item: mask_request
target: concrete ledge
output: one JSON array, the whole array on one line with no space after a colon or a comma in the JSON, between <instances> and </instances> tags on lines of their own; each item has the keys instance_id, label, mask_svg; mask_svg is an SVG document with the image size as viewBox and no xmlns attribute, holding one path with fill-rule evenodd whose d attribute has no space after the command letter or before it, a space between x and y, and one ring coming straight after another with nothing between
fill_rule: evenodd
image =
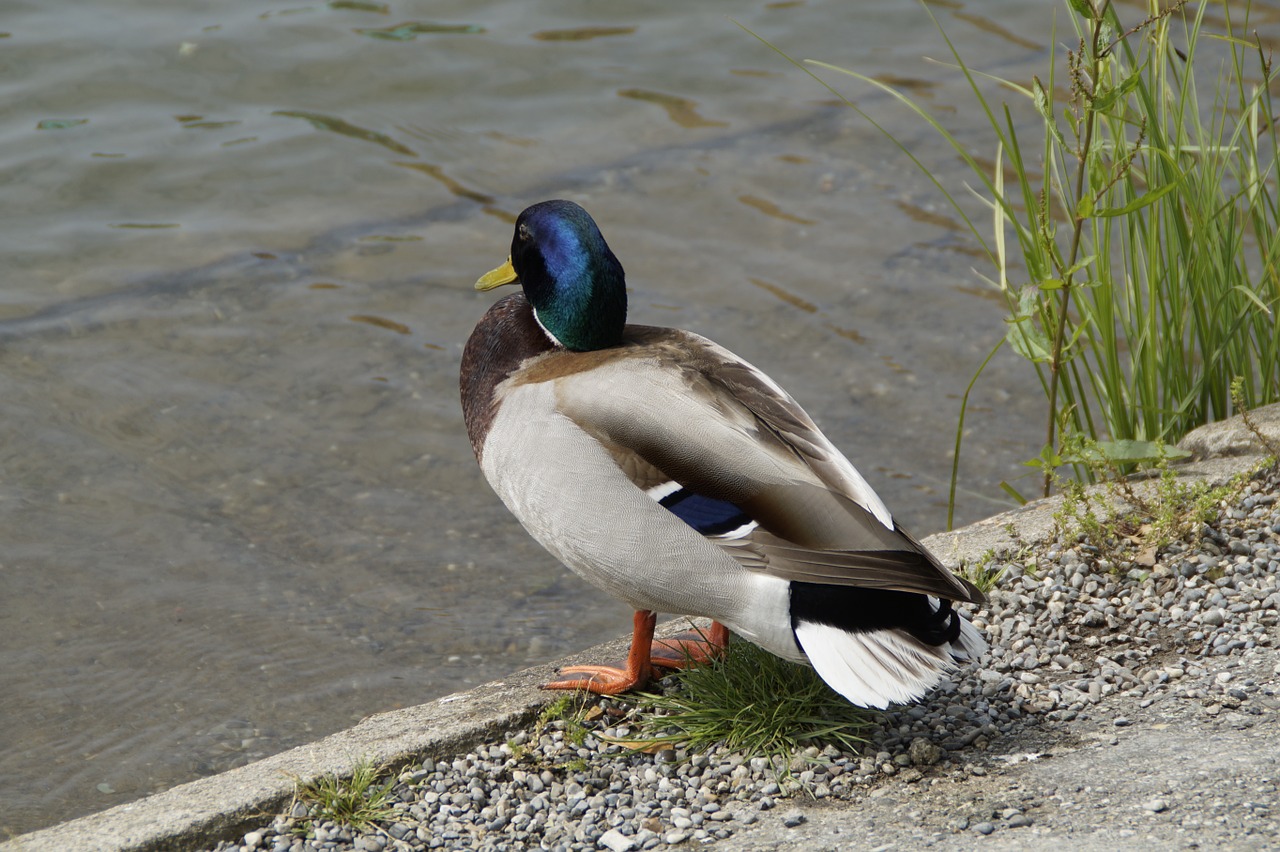
<instances>
[{"instance_id":1,"label":"concrete ledge","mask_svg":"<svg viewBox=\"0 0 1280 852\"><path fill-rule=\"evenodd\" d=\"M44 850L78 850L100 852L158 852L206 846L233 839L285 809L293 794L295 779L306 781L327 774L349 777L358 761L370 759L396 769L414 761L449 758L532 720L544 706L563 694L540 689L560 666L586 661L610 662L627 656L629 635L555 662L522 670L508 677L414 707L372 715L349 729L225 773L192 782L108 810L20 836L0 845L0 852ZM671 635L687 627L687 620L676 620L659 627L658 636Z\"/></svg>"},{"instance_id":2,"label":"concrete ledge","mask_svg":"<svg viewBox=\"0 0 1280 852\"><path fill-rule=\"evenodd\" d=\"M292 795L296 779L309 780L328 773L349 777L356 763L367 758L397 768L414 761L452 757L528 722L557 695L540 689L559 666L581 661L606 661L625 658L630 636L589 649L560 661L519 671L508 677L416 707L373 715L347 730L226 773L192 782L112 809L21 836L0 845L0 852L60 849L143 852L189 849L232 839L283 810ZM927 537L923 542L950 566L979 558L989 550L1017 547L1046 540L1062 500L1054 496L955 531ZM1205 459L1178 467L1181 475L1217 483L1254 468L1262 461L1261 444L1241 431L1238 419L1197 429L1183 443L1199 453L1216 446L1232 453L1230 457ZM1273 441L1280 442L1280 404L1253 413L1254 420ZM659 627L659 635L670 635L684 628L688 620L678 619ZM1018 532L1016 541L1007 531L1011 526Z\"/></svg>"},{"instance_id":3,"label":"concrete ledge","mask_svg":"<svg viewBox=\"0 0 1280 852\"><path fill-rule=\"evenodd\" d=\"M441 757L463 751L497 731L526 723L547 695L536 689L536 670L546 677L546 669L523 671L505 681L494 682L417 707L370 716L354 727L317 741L216 776L188 783L131 803L19 837L0 846L4 850L151 850L188 849L235 837L266 815L284 810L291 796L295 778L310 779L326 773L349 775L360 759L371 759L397 766L430 756Z\"/></svg>"}]
</instances>

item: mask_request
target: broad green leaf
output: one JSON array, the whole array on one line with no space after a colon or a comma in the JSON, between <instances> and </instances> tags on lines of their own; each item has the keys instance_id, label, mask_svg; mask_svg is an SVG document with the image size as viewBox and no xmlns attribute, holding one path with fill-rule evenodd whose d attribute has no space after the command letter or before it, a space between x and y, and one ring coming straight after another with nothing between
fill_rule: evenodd
<instances>
[{"instance_id":1,"label":"broad green leaf","mask_svg":"<svg viewBox=\"0 0 1280 852\"><path fill-rule=\"evenodd\" d=\"M1105 159L1100 147L1102 143L1095 137L1093 148L1088 158L1088 175L1089 185L1085 189L1086 194L1090 196L1091 202L1095 207L1100 198L1094 193L1101 193L1111 182L1110 162Z\"/></svg>"},{"instance_id":2,"label":"broad green leaf","mask_svg":"<svg viewBox=\"0 0 1280 852\"><path fill-rule=\"evenodd\" d=\"M1038 76L1033 76L1033 85L1032 89L1033 97L1033 103L1038 112L1047 120L1052 121L1051 104L1047 93Z\"/></svg>"},{"instance_id":3,"label":"broad green leaf","mask_svg":"<svg viewBox=\"0 0 1280 852\"><path fill-rule=\"evenodd\" d=\"M1073 353L1072 347L1077 343L1082 334L1088 326L1088 322L1083 321L1076 324L1069 339L1065 343L1063 347L1064 352L1063 361L1070 360L1073 355L1067 353Z\"/></svg>"},{"instance_id":4,"label":"broad green leaf","mask_svg":"<svg viewBox=\"0 0 1280 852\"><path fill-rule=\"evenodd\" d=\"M1051 360L1051 345L1048 337L1040 329L1033 325L1031 319L1028 317L1011 323L1005 338L1018 354L1030 361L1037 363L1043 363Z\"/></svg>"},{"instance_id":5,"label":"broad green leaf","mask_svg":"<svg viewBox=\"0 0 1280 852\"><path fill-rule=\"evenodd\" d=\"M1034 363L1048 362L1051 357L1051 345L1048 337L1035 321L1038 310L1038 289L1028 286L1020 292L1018 312L1005 320L1010 325L1005 338L1019 355Z\"/></svg>"},{"instance_id":6,"label":"broad green leaf","mask_svg":"<svg viewBox=\"0 0 1280 852\"><path fill-rule=\"evenodd\" d=\"M1091 254L1074 264L1063 272L1064 276L1072 276L1077 272L1085 268L1095 260L1096 256Z\"/></svg>"},{"instance_id":7,"label":"broad green leaf","mask_svg":"<svg viewBox=\"0 0 1280 852\"><path fill-rule=\"evenodd\" d=\"M1119 85L1103 92L1102 94L1094 98L1092 106L1096 111L1108 113L1117 101L1128 96L1139 84L1141 69L1135 71Z\"/></svg>"},{"instance_id":8,"label":"broad green leaf","mask_svg":"<svg viewBox=\"0 0 1280 852\"><path fill-rule=\"evenodd\" d=\"M1087 0L1068 0L1071 9L1077 14L1089 21L1093 21L1096 16L1091 3Z\"/></svg>"},{"instance_id":9,"label":"broad green leaf","mask_svg":"<svg viewBox=\"0 0 1280 852\"><path fill-rule=\"evenodd\" d=\"M1042 449L1038 457L1024 461L1022 465L1039 469L1043 471L1050 471L1056 469L1064 464L1064 460L1058 453L1052 445L1046 444Z\"/></svg>"},{"instance_id":10,"label":"broad green leaf","mask_svg":"<svg viewBox=\"0 0 1280 852\"><path fill-rule=\"evenodd\" d=\"M1109 21L1104 21L1102 25L1099 29L1099 35L1098 44L1101 46L1106 46L1116 41L1117 36L1114 29L1111 25Z\"/></svg>"},{"instance_id":11,"label":"broad green leaf","mask_svg":"<svg viewBox=\"0 0 1280 852\"><path fill-rule=\"evenodd\" d=\"M1129 214L1152 204L1178 187L1180 181L1167 184L1157 189L1142 195L1122 207L1093 210L1091 215L1099 217L1115 217Z\"/></svg>"},{"instance_id":12,"label":"broad green leaf","mask_svg":"<svg viewBox=\"0 0 1280 852\"><path fill-rule=\"evenodd\" d=\"M1048 92L1041 82L1038 77L1033 77L1032 94L1033 104L1044 120L1046 129L1052 134L1057 144L1062 147L1066 148L1066 142L1060 129L1055 122L1052 110L1052 102Z\"/></svg>"},{"instance_id":13,"label":"broad green leaf","mask_svg":"<svg viewBox=\"0 0 1280 852\"><path fill-rule=\"evenodd\" d=\"M1070 462L1091 463L1096 464L1102 462L1117 465L1144 464L1154 464L1164 460L1176 459L1189 457L1191 453L1175 447L1171 448L1159 442L1130 439L1102 440L1088 443L1067 456Z\"/></svg>"}]
</instances>

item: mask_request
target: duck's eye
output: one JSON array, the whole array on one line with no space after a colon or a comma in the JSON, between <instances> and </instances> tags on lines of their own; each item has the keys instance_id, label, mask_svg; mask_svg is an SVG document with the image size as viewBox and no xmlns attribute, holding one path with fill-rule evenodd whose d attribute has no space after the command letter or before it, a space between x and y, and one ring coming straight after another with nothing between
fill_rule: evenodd
<instances>
[{"instance_id":1,"label":"duck's eye","mask_svg":"<svg viewBox=\"0 0 1280 852\"><path fill-rule=\"evenodd\" d=\"M531 240L531 234L527 225L528 224L521 223L517 230L518 236L521 241L527 241Z\"/></svg>"}]
</instances>

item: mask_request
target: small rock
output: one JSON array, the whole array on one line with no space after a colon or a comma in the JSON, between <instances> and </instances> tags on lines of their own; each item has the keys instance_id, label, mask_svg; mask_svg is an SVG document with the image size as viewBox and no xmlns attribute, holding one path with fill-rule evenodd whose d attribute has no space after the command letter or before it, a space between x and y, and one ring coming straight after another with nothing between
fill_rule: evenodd
<instances>
[{"instance_id":1,"label":"small rock","mask_svg":"<svg viewBox=\"0 0 1280 852\"><path fill-rule=\"evenodd\" d=\"M799 809L789 811L783 815L782 821L784 826L790 828L796 827L807 821L806 817Z\"/></svg>"},{"instance_id":2,"label":"small rock","mask_svg":"<svg viewBox=\"0 0 1280 852\"><path fill-rule=\"evenodd\" d=\"M995 827L992 823L983 821L978 823L973 826L973 830L983 835L990 835L995 831Z\"/></svg>"},{"instance_id":3,"label":"small rock","mask_svg":"<svg viewBox=\"0 0 1280 852\"><path fill-rule=\"evenodd\" d=\"M1112 724L1116 727L1127 727L1132 724L1131 720L1126 717L1121 716L1115 718Z\"/></svg>"},{"instance_id":4,"label":"small rock","mask_svg":"<svg viewBox=\"0 0 1280 852\"><path fill-rule=\"evenodd\" d=\"M908 749L908 754L912 763L918 766L937 764L942 757L942 749L928 739L920 737L913 739Z\"/></svg>"},{"instance_id":5,"label":"small rock","mask_svg":"<svg viewBox=\"0 0 1280 852\"><path fill-rule=\"evenodd\" d=\"M251 850L259 848L261 846L263 839L262 832L254 831L244 835L244 845Z\"/></svg>"},{"instance_id":6,"label":"small rock","mask_svg":"<svg viewBox=\"0 0 1280 852\"><path fill-rule=\"evenodd\" d=\"M1142 804L1143 809L1152 813L1160 813L1168 810L1168 805L1166 801L1159 798L1154 798Z\"/></svg>"},{"instance_id":7,"label":"small rock","mask_svg":"<svg viewBox=\"0 0 1280 852\"><path fill-rule=\"evenodd\" d=\"M1031 826L1033 824L1033 820L1025 814L1019 813L1009 818L1007 824L1010 828L1027 827Z\"/></svg>"},{"instance_id":8,"label":"small rock","mask_svg":"<svg viewBox=\"0 0 1280 852\"><path fill-rule=\"evenodd\" d=\"M609 849L613 852L628 852L636 848L636 841L631 837L624 835L617 829L611 829L600 836L598 843L600 847Z\"/></svg>"}]
</instances>

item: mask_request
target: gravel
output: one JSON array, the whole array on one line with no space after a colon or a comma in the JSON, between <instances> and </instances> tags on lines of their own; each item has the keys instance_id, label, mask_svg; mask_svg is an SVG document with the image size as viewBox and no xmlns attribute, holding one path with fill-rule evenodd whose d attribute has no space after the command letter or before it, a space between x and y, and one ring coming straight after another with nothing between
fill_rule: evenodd
<instances>
[{"instance_id":1,"label":"gravel","mask_svg":"<svg viewBox=\"0 0 1280 852\"><path fill-rule=\"evenodd\" d=\"M215 849L314 852L325 850L517 849L521 848L639 850L714 844L752 849L754 832L775 825L792 834L815 829L824 808L860 808L903 794L894 822L925 845L946 845L947 837L994 835L982 842L1065 829L1082 819L1078 802L1093 799L1174 831L1213 830L1215 843L1280 844L1276 814L1280 768L1270 775L1220 779L1220 792L1151 787L1152 780L1135 776L1132 791L1050 788L993 802L976 794L964 806L930 807L951 784L981 785L1016 764L1178 725L1207 724L1237 736L1273 723L1280 708L1278 614L1280 610L1280 510L1276 475L1257 481L1192 544L1176 543L1158 554L1154 564L1111 563L1088 544L1071 540L996 559L1006 572L985 606L968 613L992 645L989 653L935 690L926 702L881 713L864 749L856 754L811 748L782 773L767 760L715 749L701 755L678 750L636 755L606 740L627 735L628 703L603 698L594 704L584 738L561 720L506 735L470 753L402 769L393 790L393 817L361 832L323 821L307 830L302 807ZM1117 821L1108 828L1119 841L1162 828Z\"/></svg>"}]
</instances>

